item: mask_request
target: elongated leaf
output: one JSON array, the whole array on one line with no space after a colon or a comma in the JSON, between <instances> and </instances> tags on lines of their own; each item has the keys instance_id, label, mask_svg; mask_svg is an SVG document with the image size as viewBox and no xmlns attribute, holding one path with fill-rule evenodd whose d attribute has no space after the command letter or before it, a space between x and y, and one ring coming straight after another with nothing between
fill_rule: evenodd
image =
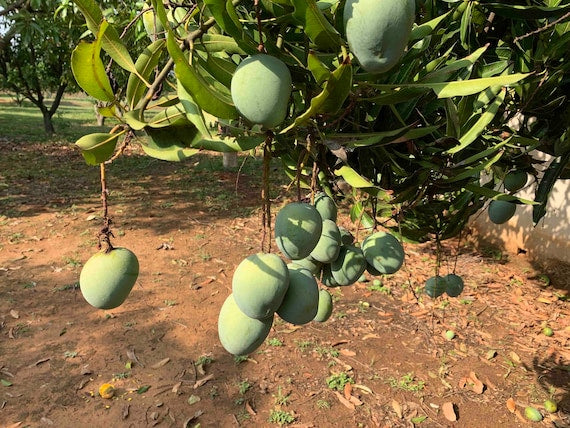
<instances>
[{"instance_id":1,"label":"elongated leaf","mask_svg":"<svg viewBox=\"0 0 570 428\"><path fill-rule=\"evenodd\" d=\"M535 227L541 219L546 215L546 208L549 196L557 180L562 173L565 167L567 167L570 161L570 152L557 159L553 160L545 172L537 188L535 195L535 200L538 204L533 207L533 222Z\"/></svg>"},{"instance_id":2,"label":"elongated leaf","mask_svg":"<svg viewBox=\"0 0 570 428\"><path fill-rule=\"evenodd\" d=\"M532 6L514 5L506 3L482 3L481 6L489 9L499 15L514 19L525 19L536 20L546 18L555 18L561 16L570 11L570 4L560 5L555 7L537 6Z\"/></svg>"},{"instance_id":3,"label":"elongated leaf","mask_svg":"<svg viewBox=\"0 0 570 428\"><path fill-rule=\"evenodd\" d=\"M477 195L483 196L489 199L495 200L499 200L513 202L518 202L527 205L536 205L536 202L522 198L516 196L503 193L492 189L488 187L480 186L470 183L465 186L465 189Z\"/></svg>"},{"instance_id":4,"label":"elongated leaf","mask_svg":"<svg viewBox=\"0 0 570 428\"><path fill-rule=\"evenodd\" d=\"M228 36L217 34L208 34L203 35L200 39L195 42L194 48L197 50L201 50L209 52L225 52L229 54L234 54L245 55L246 53L237 43L234 39Z\"/></svg>"},{"instance_id":5,"label":"elongated leaf","mask_svg":"<svg viewBox=\"0 0 570 428\"><path fill-rule=\"evenodd\" d=\"M442 181L446 183L450 183L460 181L470 177L474 177L480 172L490 167L500 159L505 152L501 151L491 158L486 161L479 164L475 166L466 167L459 170L452 170L453 174L448 178Z\"/></svg>"},{"instance_id":6,"label":"elongated leaf","mask_svg":"<svg viewBox=\"0 0 570 428\"><path fill-rule=\"evenodd\" d=\"M461 70L472 69L472 67L477 61L486 51L490 45L485 45L466 57L453 61L440 69L429 73L422 79L422 83L428 83L443 82L447 80L455 73Z\"/></svg>"},{"instance_id":7,"label":"elongated leaf","mask_svg":"<svg viewBox=\"0 0 570 428\"><path fill-rule=\"evenodd\" d=\"M131 128L136 131L139 131L145 128L148 124L144 121L140 120L140 109L135 109L127 112L123 115L123 121Z\"/></svg>"},{"instance_id":8,"label":"elongated leaf","mask_svg":"<svg viewBox=\"0 0 570 428\"><path fill-rule=\"evenodd\" d=\"M368 231L372 231L374 227L374 221L370 215L364 210L363 204L359 201L353 204L350 211L350 218L353 223L359 223L361 227Z\"/></svg>"},{"instance_id":9,"label":"elongated leaf","mask_svg":"<svg viewBox=\"0 0 570 428\"><path fill-rule=\"evenodd\" d=\"M446 98L458 96L465 96L479 93L492 86L506 86L514 84L530 75L518 73L508 75L449 82L431 83L423 83L397 84L392 85L388 84L373 84L367 85L381 90L388 91L392 91L400 89L430 89L434 91L439 98Z\"/></svg>"},{"instance_id":10,"label":"elongated leaf","mask_svg":"<svg viewBox=\"0 0 570 428\"><path fill-rule=\"evenodd\" d=\"M336 49L340 48L341 42L340 35L332 25L326 18L322 12L318 7L315 0L290 0L295 9L293 15L302 25L304 31L311 41L318 47L325 50L330 49Z\"/></svg>"},{"instance_id":11,"label":"elongated leaf","mask_svg":"<svg viewBox=\"0 0 570 428\"><path fill-rule=\"evenodd\" d=\"M187 60L173 35L169 32L167 38L167 47L175 63L175 73L177 78L185 89L190 93L197 104L205 111L219 118L230 119L237 117L237 111L231 100L223 95L218 91L209 86L202 76L201 77L194 68L188 64Z\"/></svg>"},{"instance_id":12,"label":"elongated leaf","mask_svg":"<svg viewBox=\"0 0 570 428\"><path fill-rule=\"evenodd\" d=\"M342 145L349 148L370 147L374 147L417 139L434 132L439 128L436 126L419 128L415 128L411 125L394 130L373 133L359 134L352 134L344 133L327 135L331 139L338 139L341 141L346 138L352 139Z\"/></svg>"},{"instance_id":13,"label":"elongated leaf","mask_svg":"<svg viewBox=\"0 0 570 428\"><path fill-rule=\"evenodd\" d=\"M494 101L471 128L459 139L460 143L445 152L448 154L453 154L462 150L478 138L484 131L494 118L505 98L506 90L502 90L500 94L496 97Z\"/></svg>"},{"instance_id":14,"label":"elongated leaf","mask_svg":"<svg viewBox=\"0 0 570 428\"><path fill-rule=\"evenodd\" d=\"M146 127L145 130L151 140L141 145L143 149L148 155L162 160L171 161L181 161L199 152L199 150L190 146L195 142L200 139L200 135L195 127L189 121L181 120L169 127L159 128Z\"/></svg>"},{"instance_id":15,"label":"elongated leaf","mask_svg":"<svg viewBox=\"0 0 570 428\"><path fill-rule=\"evenodd\" d=\"M340 169L335 170L335 175L343 177L346 182L353 188L360 189L369 194L383 200L388 201L389 197L387 193L382 189L376 186L367 179L363 177L355 170L351 167L347 165L343 165Z\"/></svg>"},{"instance_id":16,"label":"elongated leaf","mask_svg":"<svg viewBox=\"0 0 570 428\"><path fill-rule=\"evenodd\" d=\"M71 60L71 66L74 77L80 87L89 95L101 101L113 101L115 97L112 89L102 61L100 56L101 46L101 36L107 28L104 22L101 26L101 33L94 42L80 41L79 45L73 50Z\"/></svg>"},{"instance_id":17,"label":"elongated leaf","mask_svg":"<svg viewBox=\"0 0 570 428\"><path fill-rule=\"evenodd\" d=\"M298 126L301 126L316 114L334 110L338 110L348 95L352 82L352 68L350 64L343 63L334 71L330 75L321 92L311 99L309 108L302 114L295 119L294 123L280 132L280 134L284 134Z\"/></svg>"},{"instance_id":18,"label":"elongated leaf","mask_svg":"<svg viewBox=\"0 0 570 428\"><path fill-rule=\"evenodd\" d=\"M204 69L209 73L219 82L228 88L230 88L231 84L231 80L236 69L237 65L231 61L221 58L216 57L209 55L205 63Z\"/></svg>"},{"instance_id":19,"label":"elongated leaf","mask_svg":"<svg viewBox=\"0 0 570 428\"><path fill-rule=\"evenodd\" d=\"M162 55L163 55L165 46L165 39L159 39L147 47L139 57L135 64L138 74L132 73L129 76L126 93L126 100L131 109L135 108L147 89L146 81L149 80L155 68L158 64ZM145 79L143 80L140 76L141 76Z\"/></svg>"},{"instance_id":20,"label":"elongated leaf","mask_svg":"<svg viewBox=\"0 0 570 428\"><path fill-rule=\"evenodd\" d=\"M322 62L318 57L314 51L310 51L308 55L307 64L309 70L315 79L316 83L320 86L330 77L331 72Z\"/></svg>"},{"instance_id":21,"label":"elongated leaf","mask_svg":"<svg viewBox=\"0 0 570 428\"><path fill-rule=\"evenodd\" d=\"M217 23L223 31L232 37L240 47L250 54L256 53L257 49L257 45L249 35L245 32L233 5L231 0L204 0L205 4L211 12Z\"/></svg>"},{"instance_id":22,"label":"elongated leaf","mask_svg":"<svg viewBox=\"0 0 570 428\"><path fill-rule=\"evenodd\" d=\"M97 165L106 161L112 157L120 134L98 133L94 133L83 136L75 143L81 150L81 152L85 160L88 165Z\"/></svg>"},{"instance_id":23,"label":"elongated leaf","mask_svg":"<svg viewBox=\"0 0 570 428\"><path fill-rule=\"evenodd\" d=\"M450 11L431 20L413 28L409 40L412 41L419 40L424 38L431 34L438 26L452 11Z\"/></svg>"},{"instance_id":24,"label":"elongated leaf","mask_svg":"<svg viewBox=\"0 0 570 428\"><path fill-rule=\"evenodd\" d=\"M110 26L104 33L102 39L102 47L117 64L129 72L137 72L136 68L127 48L120 39L117 30L112 26ZM104 21L102 12L97 3L93 0L75 0L74 2L84 16L86 21L87 26L94 35L98 34L100 25Z\"/></svg>"},{"instance_id":25,"label":"elongated leaf","mask_svg":"<svg viewBox=\"0 0 570 428\"><path fill-rule=\"evenodd\" d=\"M219 152L241 152L250 150L262 144L265 139L265 136L252 136L250 137L229 137L222 139L200 139L193 142L191 146L198 149Z\"/></svg>"},{"instance_id":26,"label":"elongated leaf","mask_svg":"<svg viewBox=\"0 0 570 428\"><path fill-rule=\"evenodd\" d=\"M191 96L181 83L177 80L177 91L180 102L186 114L186 118L197 128L202 137L207 138L211 137L210 131L207 126L202 112Z\"/></svg>"},{"instance_id":27,"label":"elongated leaf","mask_svg":"<svg viewBox=\"0 0 570 428\"><path fill-rule=\"evenodd\" d=\"M181 103L180 103L170 106L154 115L147 123L147 126L153 128L165 128L177 124L182 121L187 123L186 112Z\"/></svg>"}]
</instances>

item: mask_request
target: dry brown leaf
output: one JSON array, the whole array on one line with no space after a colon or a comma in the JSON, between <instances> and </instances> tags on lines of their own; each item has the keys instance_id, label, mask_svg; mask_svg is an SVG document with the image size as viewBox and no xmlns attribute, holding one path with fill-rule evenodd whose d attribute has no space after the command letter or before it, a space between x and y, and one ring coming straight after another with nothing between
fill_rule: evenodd
<instances>
[{"instance_id":1,"label":"dry brown leaf","mask_svg":"<svg viewBox=\"0 0 570 428\"><path fill-rule=\"evenodd\" d=\"M37 366L50 360L52 358L50 357L46 357L48 358L43 358L28 366L30 368L36 366Z\"/></svg>"},{"instance_id":2,"label":"dry brown leaf","mask_svg":"<svg viewBox=\"0 0 570 428\"><path fill-rule=\"evenodd\" d=\"M14 329L13 327L9 329L8 336L11 339L15 339L14 333Z\"/></svg>"},{"instance_id":3,"label":"dry brown leaf","mask_svg":"<svg viewBox=\"0 0 570 428\"><path fill-rule=\"evenodd\" d=\"M363 405L363 402L356 397L354 396L350 396L349 401L355 405L358 406Z\"/></svg>"},{"instance_id":4,"label":"dry brown leaf","mask_svg":"<svg viewBox=\"0 0 570 428\"><path fill-rule=\"evenodd\" d=\"M516 404L513 398L511 396L506 402L506 406L508 410L512 413L514 413L516 409Z\"/></svg>"},{"instance_id":5,"label":"dry brown leaf","mask_svg":"<svg viewBox=\"0 0 570 428\"><path fill-rule=\"evenodd\" d=\"M474 372L470 372L469 378L472 382L471 389L478 394L482 394L484 392L484 388L485 388L484 384L479 380Z\"/></svg>"},{"instance_id":6,"label":"dry brown leaf","mask_svg":"<svg viewBox=\"0 0 570 428\"><path fill-rule=\"evenodd\" d=\"M398 417L398 418L402 419L403 417L402 407L401 406L397 401L393 399L392 402L392 407Z\"/></svg>"},{"instance_id":7,"label":"dry brown leaf","mask_svg":"<svg viewBox=\"0 0 570 428\"><path fill-rule=\"evenodd\" d=\"M212 374L209 375L196 381L193 387L195 389L196 389L202 386L210 380L214 378L214 375Z\"/></svg>"},{"instance_id":8,"label":"dry brown leaf","mask_svg":"<svg viewBox=\"0 0 570 428\"><path fill-rule=\"evenodd\" d=\"M179 382L173 386L172 391L173 393L178 394L179 392L180 387L182 386L182 382Z\"/></svg>"},{"instance_id":9,"label":"dry brown leaf","mask_svg":"<svg viewBox=\"0 0 570 428\"><path fill-rule=\"evenodd\" d=\"M10 315L15 319L19 319L20 315L19 317L19 312L15 310L11 309L13 310L10 310Z\"/></svg>"},{"instance_id":10,"label":"dry brown leaf","mask_svg":"<svg viewBox=\"0 0 570 428\"><path fill-rule=\"evenodd\" d=\"M362 340L375 339L380 339L380 336L379 336L375 334L369 334L365 335L362 339Z\"/></svg>"},{"instance_id":11,"label":"dry brown leaf","mask_svg":"<svg viewBox=\"0 0 570 428\"><path fill-rule=\"evenodd\" d=\"M246 411L251 415L254 416L257 414L250 404L249 401L246 401L245 406Z\"/></svg>"},{"instance_id":12,"label":"dry brown leaf","mask_svg":"<svg viewBox=\"0 0 570 428\"><path fill-rule=\"evenodd\" d=\"M151 368L156 369L157 369L164 366L165 365L170 361L170 358L167 357L151 366Z\"/></svg>"},{"instance_id":13,"label":"dry brown leaf","mask_svg":"<svg viewBox=\"0 0 570 428\"><path fill-rule=\"evenodd\" d=\"M447 420L453 422L457 420L457 416L455 412L454 406L452 402L446 402L441 406L444 415Z\"/></svg>"},{"instance_id":14,"label":"dry brown leaf","mask_svg":"<svg viewBox=\"0 0 570 428\"><path fill-rule=\"evenodd\" d=\"M511 351L510 354L509 354L513 362L520 364L521 362L521 360L518 354L513 351Z\"/></svg>"},{"instance_id":15,"label":"dry brown leaf","mask_svg":"<svg viewBox=\"0 0 570 428\"><path fill-rule=\"evenodd\" d=\"M130 411L130 404L128 404L124 406L122 412L122 419L124 420L128 418Z\"/></svg>"},{"instance_id":16,"label":"dry brown leaf","mask_svg":"<svg viewBox=\"0 0 570 428\"><path fill-rule=\"evenodd\" d=\"M6 428L15 428L19 427L22 423L21 420L20 422L16 422L12 424L7 426Z\"/></svg>"},{"instance_id":17,"label":"dry brown leaf","mask_svg":"<svg viewBox=\"0 0 570 428\"><path fill-rule=\"evenodd\" d=\"M373 391L368 387L364 385L360 384L353 384L353 388L355 388L359 389L368 394L373 394Z\"/></svg>"},{"instance_id":18,"label":"dry brown leaf","mask_svg":"<svg viewBox=\"0 0 570 428\"><path fill-rule=\"evenodd\" d=\"M143 367L145 366L140 362L135 353L134 348L129 348L126 353L128 358L129 359L134 362L140 365Z\"/></svg>"},{"instance_id":19,"label":"dry brown leaf","mask_svg":"<svg viewBox=\"0 0 570 428\"><path fill-rule=\"evenodd\" d=\"M336 391L334 392L338 400L349 409L353 411L355 410L355 405L342 396L338 391Z\"/></svg>"},{"instance_id":20,"label":"dry brown leaf","mask_svg":"<svg viewBox=\"0 0 570 428\"><path fill-rule=\"evenodd\" d=\"M344 386L343 390L344 396L349 401L352 394L352 384L350 383L346 383Z\"/></svg>"},{"instance_id":21,"label":"dry brown leaf","mask_svg":"<svg viewBox=\"0 0 570 428\"><path fill-rule=\"evenodd\" d=\"M346 349L341 349L339 352L341 355L346 356L352 357L356 356L356 352Z\"/></svg>"}]
</instances>

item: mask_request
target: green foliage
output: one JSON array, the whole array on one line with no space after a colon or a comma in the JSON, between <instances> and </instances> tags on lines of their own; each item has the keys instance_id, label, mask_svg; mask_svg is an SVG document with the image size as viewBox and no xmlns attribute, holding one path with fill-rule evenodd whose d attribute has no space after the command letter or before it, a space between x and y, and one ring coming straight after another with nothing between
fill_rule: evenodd
<instances>
[{"instance_id":1,"label":"green foliage","mask_svg":"<svg viewBox=\"0 0 570 428\"><path fill-rule=\"evenodd\" d=\"M340 372L332 375L326 378L326 384L330 389L339 391L343 391L346 384L355 384L354 379L345 372Z\"/></svg>"},{"instance_id":2,"label":"green foliage","mask_svg":"<svg viewBox=\"0 0 570 428\"><path fill-rule=\"evenodd\" d=\"M292 413L282 410L276 409L272 409L270 413L268 421L280 425L285 425L295 422L295 417Z\"/></svg>"},{"instance_id":3,"label":"green foliage","mask_svg":"<svg viewBox=\"0 0 570 428\"><path fill-rule=\"evenodd\" d=\"M253 0L198 0L194 11L174 20L176 3L151 2L153 18L165 31L152 30L144 52L132 49L127 41L141 24L130 27L121 40L123 23L99 19L106 14L93 0L82 0L77 3L102 50L101 58L111 57L113 74L130 74L129 83L114 88L108 112L122 122L126 138L141 130L150 136L149 142L140 142L148 155L177 162L197 153L199 149L223 151L252 149L266 141L274 157L279 157L290 179L334 196L343 196L352 201L351 218L369 230L380 222L403 240L418 242L455 237L488 199L524 204L534 203L499 190L508 172L521 170L538 182L533 219L536 224L546 213L546 202L556 180L570 177L570 109L568 103L570 63L564 59L570 49L568 1L541 0L501 2L416 1L415 23L403 54L390 71L372 74L363 69L356 54L348 50L343 18L343 2L289 1L262 1L256 11ZM286 64L293 82L284 120L268 133L240 118L229 94L233 72L248 57L256 53L261 39L266 53ZM91 81L101 73L100 66L82 69L78 80ZM554 156L545 163L535 155L538 151ZM546 173L542 179L537 170L545 165Z\"/></svg>"}]
</instances>

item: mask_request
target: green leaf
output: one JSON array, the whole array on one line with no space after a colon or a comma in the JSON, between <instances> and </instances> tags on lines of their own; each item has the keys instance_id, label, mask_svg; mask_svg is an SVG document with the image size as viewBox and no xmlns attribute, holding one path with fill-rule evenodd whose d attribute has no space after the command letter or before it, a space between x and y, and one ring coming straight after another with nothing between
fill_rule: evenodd
<instances>
[{"instance_id":1,"label":"green leaf","mask_svg":"<svg viewBox=\"0 0 570 428\"><path fill-rule=\"evenodd\" d=\"M343 63L334 71L330 75L321 92L311 99L310 106L306 111L296 118L294 122L288 127L281 131L280 134L284 134L294 128L303 124L312 117L319 113L330 112L336 112L340 107L348 95L352 84L352 69L351 64Z\"/></svg>"},{"instance_id":2,"label":"green leaf","mask_svg":"<svg viewBox=\"0 0 570 428\"><path fill-rule=\"evenodd\" d=\"M196 103L205 111L219 118L226 119L231 119L237 117L237 110L230 99L208 85L204 79L188 62L172 33L168 31L167 40L167 48L175 63L175 73L177 78L185 89L191 94Z\"/></svg>"},{"instance_id":3,"label":"green leaf","mask_svg":"<svg viewBox=\"0 0 570 428\"><path fill-rule=\"evenodd\" d=\"M191 144L191 147L202 150L208 150L218 152L241 152L248 151L262 144L265 139L265 135L261 136L237 137L227 137L223 139L203 139L197 140Z\"/></svg>"},{"instance_id":4,"label":"green leaf","mask_svg":"<svg viewBox=\"0 0 570 428\"><path fill-rule=\"evenodd\" d=\"M224 52L228 54L234 54L245 55L246 53L237 43L232 37L218 34L208 34L203 35L199 40L195 41L194 48L197 50L201 50L209 52Z\"/></svg>"},{"instance_id":5,"label":"green leaf","mask_svg":"<svg viewBox=\"0 0 570 428\"><path fill-rule=\"evenodd\" d=\"M138 74L132 72L129 76L126 93L126 100L130 108L133 109L144 95L147 89L147 85L146 83L150 78L156 66L157 66L164 51L165 43L166 43L164 39L159 39L147 47L139 57L135 64Z\"/></svg>"},{"instance_id":6,"label":"green leaf","mask_svg":"<svg viewBox=\"0 0 570 428\"><path fill-rule=\"evenodd\" d=\"M558 159L554 159L546 170L537 188L535 195L535 200L538 204L533 207L533 222L535 227L541 219L546 215L546 207L549 196L557 180L566 166L567 166L570 161L570 152L568 152Z\"/></svg>"},{"instance_id":7,"label":"green leaf","mask_svg":"<svg viewBox=\"0 0 570 428\"><path fill-rule=\"evenodd\" d=\"M138 393L136 394L142 394L148 391L151 387L151 385L146 385L139 387L136 392Z\"/></svg>"},{"instance_id":8,"label":"green leaf","mask_svg":"<svg viewBox=\"0 0 570 428\"><path fill-rule=\"evenodd\" d=\"M102 47L117 64L129 72L136 72L136 68L127 48L120 39L117 31L113 26L109 26L102 36ZM73 0L85 18L88 29L95 35L100 32L100 25L105 22L101 10L96 2L92 0Z\"/></svg>"},{"instance_id":9,"label":"green leaf","mask_svg":"<svg viewBox=\"0 0 570 428\"><path fill-rule=\"evenodd\" d=\"M165 128L178 123L182 121L187 122L186 116L186 112L181 103L179 103L162 110L157 113L147 122L147 126L153 128Z\"/></svg>"},{"instance_id":10,"label":"green leaf","mask_svg":"<svg viewBox=\"0 0 570 428\"><path fill-rule=\"evenodd\" d=\"M343 146L348 148L371 147L376 147L384 145L397 143L415 139L428 135L436 131L438 128L437 126L417 128L414 128L412 124L395 130L371 133L351 134L347 133L333 134L329 134L328 137L333 140L336 139L340 139L341 141ZM342 142L346 137L352 140L346 142Z\"/></svg>"},{"instance_id":11,"label":"green leaf","mask_svg":"<svg viewBox=\"0 0 570 428\"><path fill-rule=\"evenodd\" d=\"M71 58L71 66L74 77L80 87L89 95L99 100L109 102L114 100L114 95L100 55L101 47L101 36L107 28L104 20L101 26L101 34L97 34L97 39L93 42L80 41L79 45L73 50Z\"/></svg>"},{"instance_id":12,"label":"green leaf","mask_svg":"<svg viewBox=\"0 0 570 428\"><path fill-rule=\"evenodd\" d=\"M81 150L81 152L85 160L88 165L97 165L106 161L112 157L117 143L118 138L122 133L113 134L105 133L94 133L83 136L75 143Z\"/></svg>"},{"instance_id":13,"label":"green leaf","mask_svg":"<svg viewBox=\"0 0 570 428\"><path fill-rule=\"evenodd\" d=\"M537 203L533 201L522 198L516 196L503 193L492 189L488 187L480 186L472 183L468 183L470 184L465 185L465 189L477 195L483 196L486 198L494 200L499 200L512 202L516 202L527 205L536 205Z\"/></svg>"},{"instance_id":14,"label":"green leaf","mask_svg":"<svg viewBox=\"0 0 570 428\"><path fill-rule=\"evenodd\" d=\"M195 126L202 136L207 138L211 136L210 131L205 121L203 114L201 110L195 102L192 97L180 82L181 81L177 81L177 89L178 97L183 108L186 114L186 118Z\"/></svg>"},{"instance_id":15,"label":"green leaf","mask_svg":"<svg viewBox=\"0 0 570 428\"><path fill-rule=\"evenodd\" d=\"M382 189L376 186L367 179L361 175L354 169L347 165L343 165L342 167L334 171L335 175L343 177L346 182L352 187L355 188L360 189L371 195L384 200L389 200L389 197L386 192Z\"/></svg>"},{"instance_id":16,"label":"green leaf","mask_svg":"<svg viewBox=\"0 0 570 428\"><path fill-rule=\"evenodd\" d=\"M237 65L231 61L221 58L216 57L209 55L206 61L204 66L205 70L209 73L219 82L228 88L232 87L231 86L231 80L236 69Z\"/></svg>"},{"instance_id":17,"label":"green leaf","mask_svg":"<svg viewBox=\"0 0 570 428\"><path fill-rule=\"evenodd\" d=\"M423 422L427 419L427 416L419 416L411 419L411 422L414 424L419 424Z\"/></svg>"},{"instance_id":18,"label":"green leaf","mask_svg":"<svg viewBox=\"0 0 570 428\"><path fill-rule=\"evenodd\" d=\"M204 0L205 4L212 14L220 28L234 39L239 46L249 54L253 54L257 52L257 45L249 35L245 33L242 25L236 12L231 0Z\"/></svg>"},{"instance_id":19,"label":"green leaf","mask_svg":"<svg viewBox=\"0 0 570 428\"><path fill-rule=\"evenodd\" d=\"M144 129L148 124L144 121L140 121L140 109L135 109L129 111L123 115L123 121L133 129L133 130L138 131Z\"/></svg>"},{"instance_id":20,"label":"green leaf","mask_svg":"<svg viewBox=\"0 0 570 428\"><path fill-rule=\"evenodd\" d=\"M315 52L311 50L308 55L307 64L309 70L315 79L316 83L320 86L328 80L330 76L331 72L322 62L318 57Z\"/></svg>"},{"instance_id":21,"label":"green leaf","mask_svg":"<svg viewBox=\"0 0 570 428\"><path fill-rule=\"evenodd\" d=\"M315 0L290 0L295 9L293 15L301 24L304 31L311 41L318 47L325 50L330 49L335 50L340 48L341 42L340 35L332 25L326 18L322 12L318 7Z\"/></svg>"},{"instance_id":22,"label":"green leaf","mask_svg":"<svg viewBox=\"0 0 570 428\"><path fill-rule=\"evenodd\" d=\"M462 150L478 138L485 130L494 118L503 102L506 94L506 90L502 90L500 94L496 97L494 101L471 128L459 139L461 143L444 152L448 154L453 154Z\"/></svg>"},{"instance_id":23,"label":"green leaf","mask_svg":"<svg viewBox=\"0 0 570 428\"><path fill-rule=\"evenodd\" d=\"M560 5L555 7L537 6L532 6L514 5L506 3L481 3L481 6L489 9L499 15L512 19L521 19L536 20L546 18L555 18L564 15L570 11L570 4Z\"/></svg>"},{"instance_id":24,"label":"green leaf","mask_svg":"<svg viewBox=\"0 0 570 428\"><path fill-rule=\"evenodd\" d=\"M449 178L442 181L448 183L456 182L470 177L474 177L478 173L490 167L500 159L504 153L501 151L491 158L486 161L481 163L477 165L459 169L460 170L451 170Z\"/></svg>"},{"instance_id":25,"label":"green leaf","mask_svg":"<svg viewBox=\"0 0 570 428\"><path fill-rule=\"evenodd\" d=\"M388 91L407 89L432 89L439 99L460 96L465 96L479 93L490 87L497 86L508 86L518 82L530 75L518 73L508 75L449 82L429 83L390 84L371 84L367 85L381 90Z\"/></svg>"},{"instance_id":26,"label":"green leaf","mask_svg":"<svg viewBox=\"0 0 570 428\"><path fill-rule=\"evenodd\" d=\"M13 385L13 383L9 381L4 379L0 379L0 383L4 386L7 387L9 387Z\"/></svg>"},{"instance_id":27,"label":"green leaf","mask_svg":"<svg viewBox=\"0 0 570 428\"><path fill-rule=\"evenodd\" d=\"M410 36L409 41L413 41L423 39L431 34L438 26L452 11L452 10L431 20L413 28Z\"/></svg>"},{"instance_id":28,"label":"green leaf","mask_svg":"<svg viewBox=\"0 0 570 428\"><path fill-rule=\"evenodd\" d=\"M372 231L374 227L374 221L370 215L364 210L362 203L359 201L352 204L350 211L350 218L353 223L359 223L361 227L368 231Z\"/></svg>"},{"instance_id":29,"label":"green leaf","mask_svg":"<svg viewBox=\"0 0 570 428\"><path fill-rule=\"evenodd\" d=\"M186 120L179 120L167 127L157 128L148 127L144 129L151 141L147 141L141 145L146 154L155 158L167 161L181 161L199 152L199 150L190 146L202 137L194 125Z\"/></svg>"},{"instance_id":30,"label":"green leaf","mask_svg":"<svg viewBox=\"0 0 570 428\"><path fill-rule=\"evenodd\" d=\"M452 61L440 69L427 74L422 80L423 83L442 82L449 79L453 74L461 70L472 69L472 67L479 58L485 53L489 46L490 45L485 45L464 58Z\"/></svg>"}]
</instances>

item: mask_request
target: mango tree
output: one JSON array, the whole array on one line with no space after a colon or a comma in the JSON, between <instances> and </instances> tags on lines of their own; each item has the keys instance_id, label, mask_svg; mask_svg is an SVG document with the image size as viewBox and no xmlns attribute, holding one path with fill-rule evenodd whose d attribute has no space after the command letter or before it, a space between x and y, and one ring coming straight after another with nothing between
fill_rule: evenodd
<instances>
[{"instance_id":1,"label":"mango tree","mask_svg":"<svg viewBox=\"0 0 570 428\"><path fill-rule=\"evenodd\" d=\"M168 161L181 161L201 151L236 152L258 149L263 154L266 173L269 158L278 158L300 194L303 188L350 200L350 219L369 232L379 227L402 240L414 242L441 241L459 235L471 216L491 200L512 207L516 204L533 204L535 224L545 215L547 198L556 180L570 178L570 111L567 100L569 91L570 3L566 0L516 0L511 2L444 0L208 0L163 2L154 0L141 6L137 19L143 19L148 36L146 49L136 57L123 39L133 25L121 29L106 20L95 0L75 0L91 33L79 42L72 55L72 69L80 88L104 104L104 112L115 117L119 123L109 133L85 135L77 143L89 165L101 165L119 155L125 144L138 143L149 156ZM535 201L519 198L511 174L538 182ZM114 89L104 65L110 58L114 67L130 73L127 85ZM553 156L542 176L538 171L545 166L534 154L542 151ZM268 188L264 185L264 224L270 226ZM464 286L454 282L453 294ZM437 274L432 288L438 293Z\"/></svg>"}]
</instances>

